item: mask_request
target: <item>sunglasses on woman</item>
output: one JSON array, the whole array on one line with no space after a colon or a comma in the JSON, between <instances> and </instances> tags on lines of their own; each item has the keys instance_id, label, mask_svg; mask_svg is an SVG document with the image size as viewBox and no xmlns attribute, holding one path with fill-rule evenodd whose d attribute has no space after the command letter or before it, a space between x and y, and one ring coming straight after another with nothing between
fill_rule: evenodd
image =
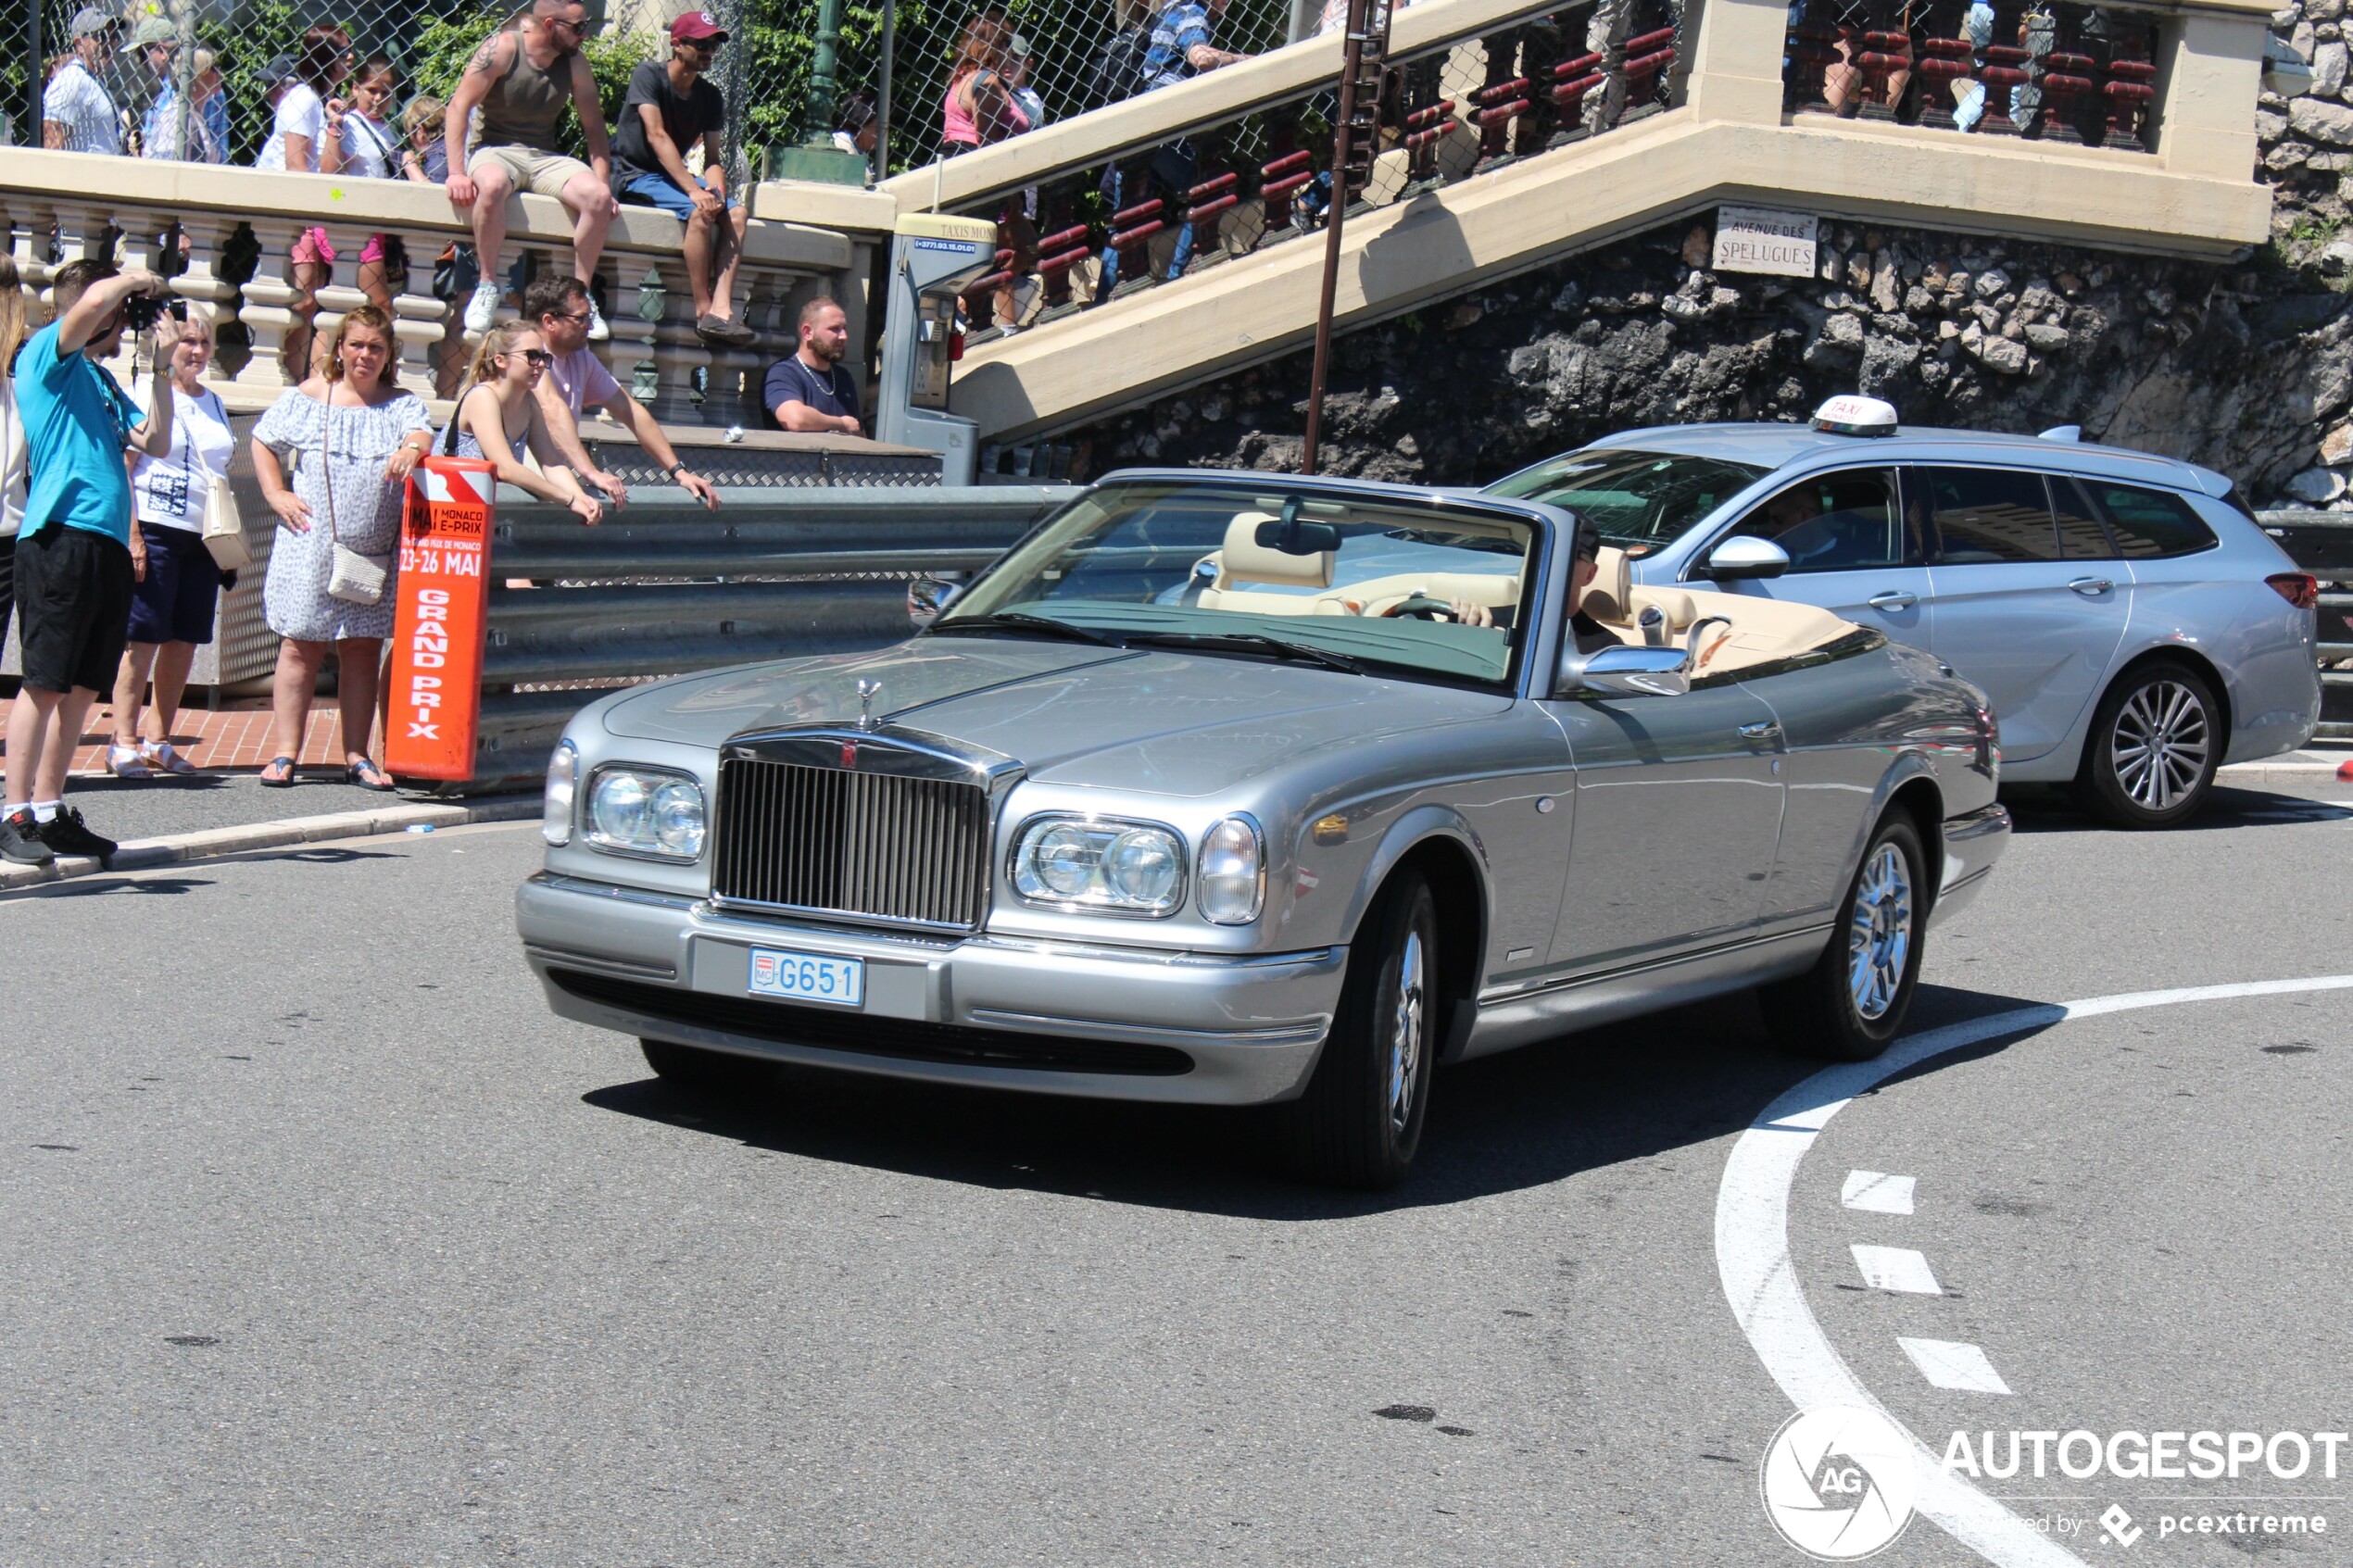
<instances>
[{"instance_id":1,"label":"sunglasses on woman","mask_svg":"<svg viewBox=\"0 0 2353 1568\"><path fill-rule=\"evenodd\" d=\"M554 357L552 353L542 348L520 351L525 361L535 369L544 369L552 363Z\"/></svg>"}]
</instances>

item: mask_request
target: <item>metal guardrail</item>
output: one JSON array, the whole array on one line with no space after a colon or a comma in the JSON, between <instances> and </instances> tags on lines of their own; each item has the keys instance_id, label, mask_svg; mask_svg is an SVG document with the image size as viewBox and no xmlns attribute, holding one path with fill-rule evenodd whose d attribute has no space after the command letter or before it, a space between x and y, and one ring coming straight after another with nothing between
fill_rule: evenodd
<instances>
[{"instance_id":1,"label":"metal guardrail","mask_svg":"<svg viewBox=\"0 0 2353 1568\"><path fill-rule=\"evenodd\" d=\"M2276 510L2259 513L2259 523L2300 568L2321 580L2317 655L2321 663L2323 690L2322 721L2315 734L2324 738L2353 739L2353 514L2296 510Z\"/></svg>"},{"instance_id":2,"label":"metal guardrail","mask_svg":"<svg viewBox=\"0 0 2353 1568\"><path fill-rule=\"evenodd\" d=\"M710 513L674 491L645 493L601 526L585 529L568 511L502 491L490 561L489 617L475 777L447 794L512 786L536 779L570 716L614 685L770 659L883 646L910 635L908 582L925 573L975 571L987 565L1079 490L1066 486L937 486L790 491L722 489L723 509Z\"/></svg>"}]
</instances>

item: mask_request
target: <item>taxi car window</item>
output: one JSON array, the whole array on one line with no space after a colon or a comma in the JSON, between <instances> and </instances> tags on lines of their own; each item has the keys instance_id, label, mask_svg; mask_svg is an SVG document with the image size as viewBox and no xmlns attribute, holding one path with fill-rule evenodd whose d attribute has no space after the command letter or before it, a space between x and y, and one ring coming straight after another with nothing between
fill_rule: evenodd
<instances>
[{"instance_id":1,"label":"taxi car window","mask_svg":"<svg viewBox=\"0 0 2353 1568\"><path fill-rule=\"evenodd\" d=\"M1062 635L1139 649L1180 646L1202 657L1275 659L1453 683L1501 684L1516 678L1543 536L1536 521L1471 503L1431 504L1253 486L1227 480L1194 483L1157 479L1103 483L1048 521L975 583L931 627L929 635Z\"/></svg>"},{"instance_id":2,"label":"taxi car window","mask_svg":"<svg viewBox=\"0 0 2353 1568\"><path fill-rule=\"evenodd\" d=\"M2046 476L2063 558L2069 559L2114 558L2119 553L2116 543L2103 524L2096 510L2073 479L2058 475Z\"/></svg>"},{"instance_id":3,"label":"taxi car window","mask_svg":"<svg viewBox=\"0 0 2353 1568\"><path fill-rule=\"evenodd\" d=\"M2114 532L2121 554L2127 558L2153 559L2187 555L2214 546L2218 543L2211 530L2181 497L2160 490L2091 479L2085 483Z\"/></svg>"},{"instance_id":4,"label":"taxi car window","mask_svg":"<svg viewBox=\"0 0 2353 1568\"><path fill-rule=\"evenodd\" d=\"M1950 467L1925 467L1913 470L1924 491L1935 543L1932 564L1952 565L2057 560L2060 558L2057 531L2042 474L2022 471Z\"/></svg>"},{"instance_id":5,"label":"taxi car window","mask_svg":"<svg viewBox=\"0 0 2353 1568\"><path fill-rule=\"evenodd\" d=\"M1764 468L1716 458L1615 448L1592 448L1552 458L1509 476L1488 487L1489 494L1537 500L1575 509L1598 530L1604 542L1639 557L1671 542L1768 472Z\"/></svg>"},{"instance_id":6,"label":"taxi car window","mask_svg":"<svg viewBox=\"0 0 2353 1568\"><path fill-rule=\"evenodd\" d=\"M1810 476L1780 491L1746 515L1731 532L1777 543L1790 555L1790 574L1921 564L1919 542L1906 521L1899 503L1896 475L1892 469L1846 470Z\"/></svg>"}]
</instances>

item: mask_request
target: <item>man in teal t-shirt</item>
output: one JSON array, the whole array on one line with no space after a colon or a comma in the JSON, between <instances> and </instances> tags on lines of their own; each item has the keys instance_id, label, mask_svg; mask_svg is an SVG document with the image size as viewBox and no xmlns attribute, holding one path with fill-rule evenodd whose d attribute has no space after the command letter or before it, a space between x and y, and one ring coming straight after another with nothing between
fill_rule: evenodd
<instances>
[{"instance_id":1,"label":"man in teal t-shirt","mask_svg":"<svg viewBox=\"0 0 2353 1568\"><path fill-rule=\"evenodd\" d=\"M166 457L171 443L170 348L179 336L178 322L164 315L155 327L153 414L144 418L99 363L117 352L129 299L166 293L165 281L142 269L117 274L112 263L83 259L62 268L53 281L56 322L30 337L18 358L13 381L27 451L29 483L23 523L15 544L15 597L23 677L8 718L5 812L0 810L0 857L21 863L46 864L59 852L109 858L117 846L90 830L62 798L73 742L98 691L111 688L124 649L134 572L128 546L132 503L123 452Z\"/></svg>"}]
</instances>

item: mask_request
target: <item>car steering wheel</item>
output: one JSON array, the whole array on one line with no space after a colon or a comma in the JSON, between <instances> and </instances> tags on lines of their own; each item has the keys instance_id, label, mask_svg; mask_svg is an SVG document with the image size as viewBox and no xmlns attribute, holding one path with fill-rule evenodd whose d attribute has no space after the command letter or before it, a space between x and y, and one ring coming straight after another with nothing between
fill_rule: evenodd
<instances>
[{"instance_id":1,"label":"car steering wheel","mask_svg":"<svg viewBox=\"0 0 2353 1568\"><path fill-rule=\"evenodd\" d=\"M1417 593L1409 596L1381 613L1383 618L1397 618L1453 622L1456 618L1453 606L1446 601Z\"/></svg>"}]
</instances>

